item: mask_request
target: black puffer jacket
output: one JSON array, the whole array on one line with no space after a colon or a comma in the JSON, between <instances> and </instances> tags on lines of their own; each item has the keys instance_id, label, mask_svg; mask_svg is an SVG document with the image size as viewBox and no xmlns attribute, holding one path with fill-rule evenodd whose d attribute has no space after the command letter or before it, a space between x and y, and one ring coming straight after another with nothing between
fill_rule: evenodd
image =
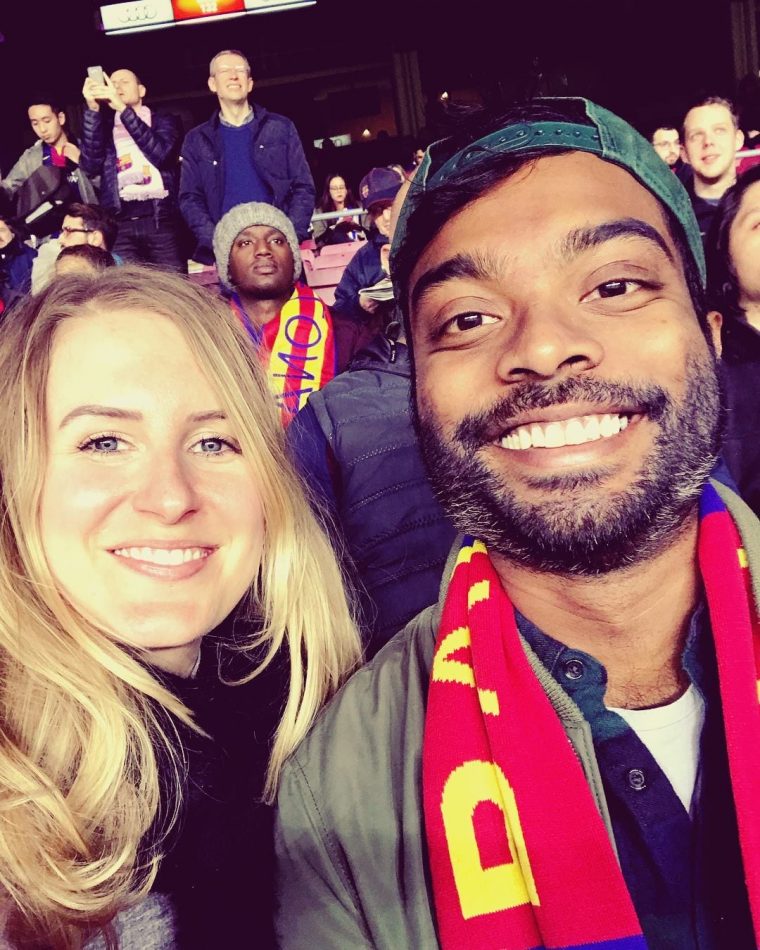
<instances>
[{"instance_id":1,"label":"black puffer jacket","mask_svg":"<svg viewBox=\"0 0 760 950\"><path fill-rule=\"evenodd\" d=\"M151 126L147 125L131 107L126 107L121 116L124 127L147 160L160 171L164 186L169 193L167 201L171 206L176 203L178 187L178 156L183 131L178 116L151 111ZM81 145L80 167L90 176L101 175L100 204L113 213L118 213L120 206L118 187L116 150L113 139L114 114L101 108L98 112L88 109L84 111Z\"/></svg>"}]
</instances>

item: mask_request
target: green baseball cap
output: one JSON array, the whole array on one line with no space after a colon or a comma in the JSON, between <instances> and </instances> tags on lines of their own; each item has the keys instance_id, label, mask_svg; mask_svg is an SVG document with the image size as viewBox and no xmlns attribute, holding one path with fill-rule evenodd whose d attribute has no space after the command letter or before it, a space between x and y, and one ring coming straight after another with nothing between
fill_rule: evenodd
<instances>
[{"instance_id":1,"label":"green baseball cap","mask_svg":"<svg viewBox=\"0 0 760 950\"><path fill-rule=\"evenodd\" d=\"M434 143L427 149L402 206L394 234L391 259L403 242L408 220L426 190L444 183L465 168L475 165L494 154L509 153L515 154L547 148L560 148L588 152L625 169L669 209L681 225L704 286L706 279L705 257L699 229L689 197L684 187L670 168L656 153L650 143L625 121L607 110L586 99L568 97L536 99L533 104L562 110L582 108L589 124L554 121L518 121L475 140L441 163L437 159L437 154L445 148L446 140Z\"/></svg>"}]
</instances>

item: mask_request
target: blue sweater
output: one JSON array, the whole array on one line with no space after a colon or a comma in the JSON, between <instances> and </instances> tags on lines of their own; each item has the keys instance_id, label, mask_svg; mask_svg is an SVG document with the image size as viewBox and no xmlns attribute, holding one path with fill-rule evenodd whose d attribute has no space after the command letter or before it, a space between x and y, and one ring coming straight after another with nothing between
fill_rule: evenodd
<instances>
[{"instance_id":1,"label":"blue sweater","mask_svg":"<svg viewBox=\"0 0 760 950\"><path fill-rule=\"evenodd\" d=\"M224 182L224 192L222 208L223 214L236 205L252 201L270 203L272 198L272 192L250 160L250 156L253 143L253 128L250 122L236 128L221 122L220 129L224 164L227 170Z\"/></svg>"}]
</instances>

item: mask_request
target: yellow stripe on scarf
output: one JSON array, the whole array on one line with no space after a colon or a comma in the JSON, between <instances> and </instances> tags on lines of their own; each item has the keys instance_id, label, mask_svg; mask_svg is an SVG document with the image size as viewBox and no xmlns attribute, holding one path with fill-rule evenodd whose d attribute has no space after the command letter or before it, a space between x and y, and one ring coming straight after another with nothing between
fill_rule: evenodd
<instances>
[{"instance_id":1,"label":"yellow stripe on scarf","mask_svg":"<svg viewBox=\"0 0 760 950\"><path fill-rule=\"evenodd\" d=\"M292 413L296 411L293 402L297 392L297 409L303 408L311 392L320 389L325 361L325 346L330 334L330 328L326 319L322 302L315 295L313 317L303 315L297 286L292 295L280 310L278 331L268 359L268 375L270 387L279 406L285 404ZM308 335L303 345L299 345L298 329L305 322L310 325ZM296 383L289 390L288 383ZM293 390L293 396L289 397L288 393Z\"/></svg>"}]
</instances>

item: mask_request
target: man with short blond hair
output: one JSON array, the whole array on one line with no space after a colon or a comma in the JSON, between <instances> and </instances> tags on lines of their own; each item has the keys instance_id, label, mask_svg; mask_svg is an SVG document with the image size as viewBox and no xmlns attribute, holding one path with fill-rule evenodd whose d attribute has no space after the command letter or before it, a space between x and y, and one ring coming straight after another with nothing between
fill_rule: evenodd
<instances>
[{"instance_id":1,"label":"man with short blond hair","mask_svg":"<svg viewBox=\"0 0 760 950\"><path fill-rule=\"evenodd\" d=\"M693 177L687 186L703 239L707 236L711 222L721 198L736 181L736 154L743 146L744 136L738 125L738 118L730 100L717 96L711 96L702 100L687 111L683 123L682 154L692 167Z\"/></svg>"},{"instance_id":2,"label":"man with short blond hair","mask_svg":"<svg viewBox=\"0 0 760 950\"><path fill-rule=\"evenodd\" d=\"M179 202L182 213L197 240L194 258L207 264L214 261L212 249L214 227L224 214L237 205L254 201L274 205L290 219L300 240L306 239L314 208L315 192L313 180L297 130L290 120L248 101L254 84L248 59L239 50L225 50L216 54L210 62L209 89L217 97L219 108L210 119L189 132L183 144Z\"/></svg>"}]
</instances>

